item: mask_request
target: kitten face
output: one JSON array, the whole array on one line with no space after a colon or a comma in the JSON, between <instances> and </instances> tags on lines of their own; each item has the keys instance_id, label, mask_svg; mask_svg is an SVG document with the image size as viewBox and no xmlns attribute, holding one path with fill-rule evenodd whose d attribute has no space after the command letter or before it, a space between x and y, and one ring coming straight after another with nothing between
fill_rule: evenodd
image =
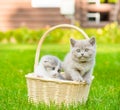
<instances>
[{"instance_id":1,"label":"kitten face","mask_svg":"<svg viewBox=\"0 0 120 110\"><path fill-rule=\"evenodd\" d=\"M94 58L96 51L95 53L96 48L95 43L95 39L93 36L92 38L84 40L77 40L77 41L73 39L70 40L72 48L71 47L72 57L74 60L83 61L88 61L93 58Z\"/></svg>"},{"instance_id":2,"label":"kitten face","mask_svg":"<svg viewBox=\"0 0 120 110\"><path fill-rule=\"evenodd\" d=\"M61 71L61 63L56 57L52 56L47 56L47 57L43 59L43 64L44 68L49 75L50 77L54 78L58 77Z\"/></svg>"}]
</instances>

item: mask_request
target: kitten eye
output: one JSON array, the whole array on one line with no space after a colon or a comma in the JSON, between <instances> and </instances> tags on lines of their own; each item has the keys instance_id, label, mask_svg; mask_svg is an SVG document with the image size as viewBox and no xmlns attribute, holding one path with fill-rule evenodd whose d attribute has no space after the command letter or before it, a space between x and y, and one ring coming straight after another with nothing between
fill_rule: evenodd
<instances>
[{"instance_id":1,"label":"kitten eye","mask_svg":"<svg viewBox=\"0 0 120 110\"><path fill-rule=\"evenodd\" d=\"M59 74L61 71L59 68L58 70Z\"/></svg>"},{"instance_id":2,"label":"kitten eye","mask_svg":"<svg viewBox=\"0 0 120 110\"><path fill-rule=\"evenodd\" d=\"M55 70L55 67L53 67L52 70Z\"/></svg>"},{"instance_id":3,"label":"kitten eye","mask_svg":"<svg viewBox=\"0 0 120 110\"><path fill-rule=\"evenodd\" d=\"M80 49L75 50L78 52L80 52Z\"/></svg>"},{"instance_id":4,"label":"kitten eye","mask_svg":"<svg viewBox=\"0 0 120 110\"><path fill-rule=\"evenodd\" d=\"M88 52L90 50L86 48L85 51L86 52Z\"/></svg>"}]
</instances>

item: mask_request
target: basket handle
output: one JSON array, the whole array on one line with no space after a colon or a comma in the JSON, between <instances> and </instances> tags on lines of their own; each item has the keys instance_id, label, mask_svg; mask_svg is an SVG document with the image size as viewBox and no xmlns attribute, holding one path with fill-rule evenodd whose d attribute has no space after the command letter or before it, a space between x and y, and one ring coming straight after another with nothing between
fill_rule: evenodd
<instances>
[{"instance_id":1,"label":"basket handle","mask_svg":"<svg viewBox=\"0 0 120 110\"><path fill-rule=\"evenodd\" d=\"M87 39L89 39L88 35L81 29L78 27L73 25L67 24L59 24L61 25L57 25L52 27L44 33L40 40L39 41L37 48L35 58L34 69L34 71L37 66L39 61L40 51L41 47L43 42L47 36L49 32L53 31L53 30L61 27L66 28L72 28L78 31Z\"/></svg>"}]
</instances>

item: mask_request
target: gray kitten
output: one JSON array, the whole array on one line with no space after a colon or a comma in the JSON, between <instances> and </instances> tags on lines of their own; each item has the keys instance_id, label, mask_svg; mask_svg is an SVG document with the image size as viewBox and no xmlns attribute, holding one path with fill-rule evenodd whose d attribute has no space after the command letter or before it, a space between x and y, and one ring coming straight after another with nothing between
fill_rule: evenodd
<instances>
[{"instance_id":1,"label":"gray kitten","mask_svg":"<svg viewBox=\"0 0 120 110\"><path fill-rule=\"evenodd\" d=\"M75 40L71 38L70 41L71 45L71 49L70 51L67 55L64 60L63 65L62 65L65 72L66 79L70 80L79 81L86 81L88 85L89 84L90 84L92 76L92 72L94 67L95 62L96 48L95 38L93 36L92 38L83 40Z\"/></svg>"},{"instance_id":2,"label":"gray kitten","mask_svg":"<svg viewBox=\"0 0 120 110\"><path fill-rule=\"evenodd\" d=\"M61 71L61 62L57 57L50 55L46 55L42 57L38 65L35 70L35 74L38 76L45 78L49 78L47 79L52 78L57 78L62 79L62 77L60 73Z\"/></svg>"}]
</instances>

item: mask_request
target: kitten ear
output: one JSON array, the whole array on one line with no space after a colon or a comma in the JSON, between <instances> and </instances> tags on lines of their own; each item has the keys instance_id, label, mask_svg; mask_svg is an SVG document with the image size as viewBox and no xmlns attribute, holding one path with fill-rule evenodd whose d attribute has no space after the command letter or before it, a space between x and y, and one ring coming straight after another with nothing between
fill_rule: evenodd
<instances>
[{"instance_id":1,"label":"kitten ear","mask_svg":"<svg viewBox=\"0 0 120 110\"><path fill-rule=\"evenodd\" d=\"M96 43L95 38L96 37L91 37L89 41L91 45L95 45L95 41Z\"/></svg>"},{"instance_id":2,"label":"kitten ear","mask_svg":"<svg viewBox=\"0 0 120 110\"><path fill-rule=\"evenodd\" d=\"M76 42L77 41L72 38L70 38L70 42L72 47L74 47L74 46Z\"/></svg>"},{"instance_id":3,"label":"kitten ear","mask_svg":"<svg viewBox=\"0 0 120 110\"><path fill-rule=\"evenodd\" d=\"M45 63L49 61L48 60L44 60Z\"/></svg>"},{"instance_id":4,"label":"kitten ear","mask_svg":"<svg viewBox=\"0 0 120 110\"><path fill-rule=\"evenodd\" d=\"M43 62L43 64L46 64L48 61L48 59L45 59Z\"/></svg>"},{"instance_id":5,"label":"kitten ear","mask_svg":"<svg viewBox=\"0 0 120 110\"><path fill-rule=\"evenodd\" d=\"M46 67L50 65L49 61L48 60L44 60L42 64Z\"/></svg>"}]
</instances>

